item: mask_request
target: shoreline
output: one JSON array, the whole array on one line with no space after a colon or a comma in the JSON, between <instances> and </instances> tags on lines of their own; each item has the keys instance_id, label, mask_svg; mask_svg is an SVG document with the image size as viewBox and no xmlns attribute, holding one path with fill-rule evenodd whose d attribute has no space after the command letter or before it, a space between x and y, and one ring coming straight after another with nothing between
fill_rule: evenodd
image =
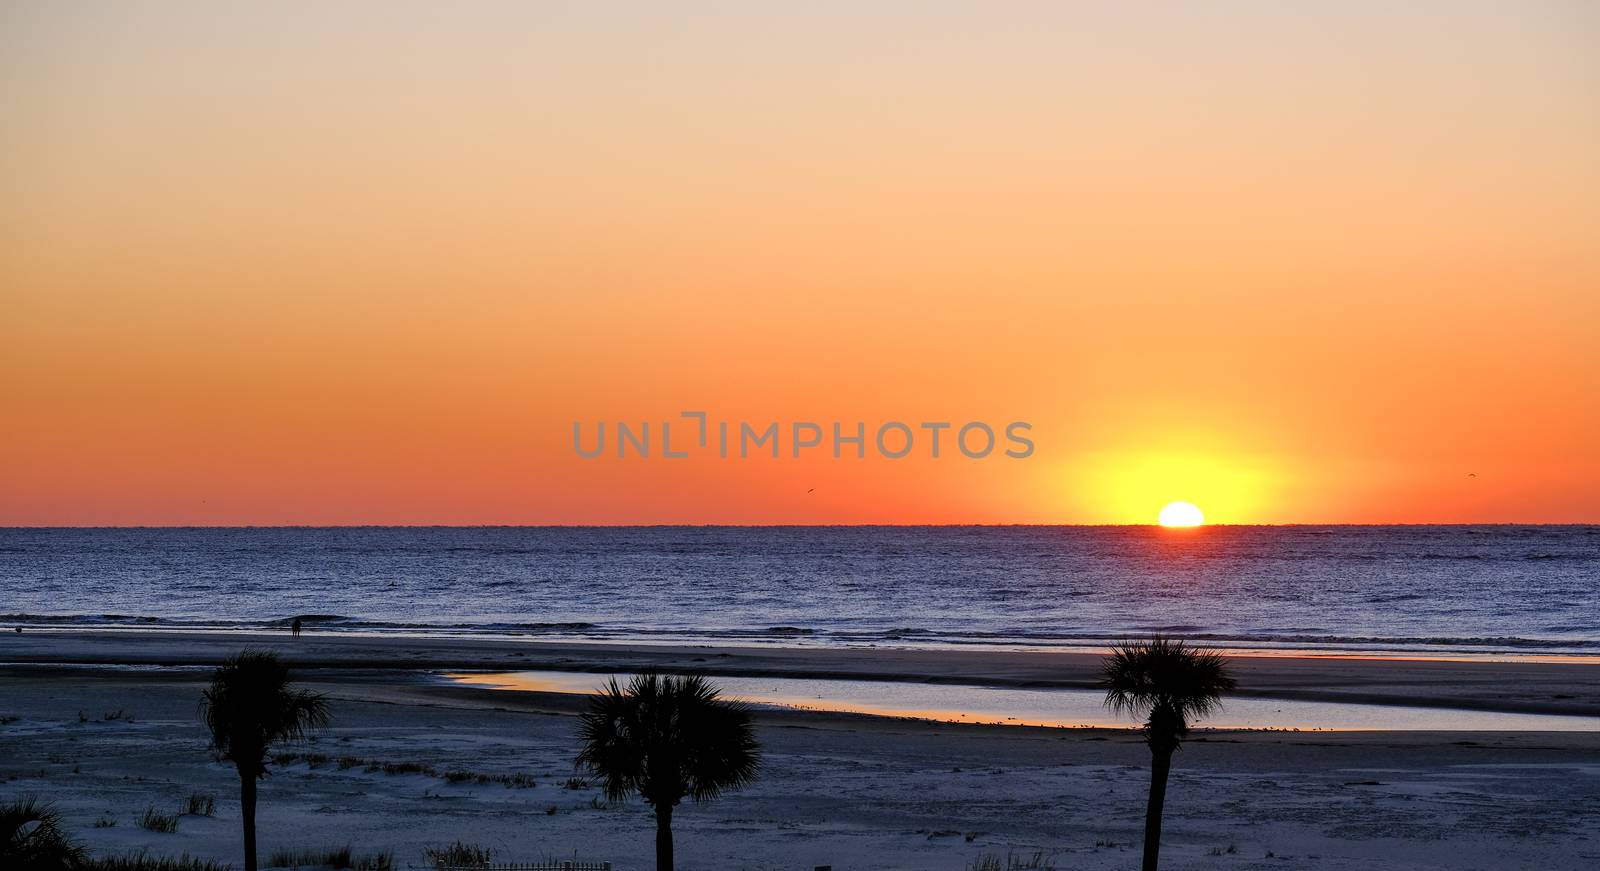
<instances>
[{"instance_id":1,"label":"shoreline","mask_svg":"<svg viewBox=\"0 0 1600 871\"><path fill-rule=\"evenodd\" d=\"M22 666L211 666L244 647L276 651L297 669L448 671L552 671L602 674L649 670L697 672L714 677L775 677L958 685L1020 689L1091 689L1097 684L1100 655L1093 653L903 648L825 648L601 643L511 639L476 639L309 635L294 640L285 633L57 630L0 634L0 664ZM1235 695L1249 698L1600 717L1600 670L1585 662L1540 662L1229 654L1240 685Z\"/></svg>"},{"instance_id":2,"label":"shoreline","mask_svg":"<svg viewBox=\"0 0 1600 871\"><path fill-rule=\"evenodd\" d=\"M1005 641L983 636L930 636L922 633L817 631L803 627L771 626L761 630L623 630L601 631L601 627L589 623L419 625L360 621L326 615L302 615L309 634L336 637L485 642L504 641L608 645L745 647L799 649L874 649L1040 653L1103 653L1109 646L1143 633L1065 635ZM1600 663L1600 650L1581 649L1587 642L1566 645L1552 641L1510 638L1518 644L1471 643L1477 639L1428 639L1361 636L1294 639L1250 638L1199 633L1184 636L1195 644L1237 656L1313 658L1322 657L1441 661L1537 662ZM167 633L194 635L274 634L288 631L292 617L256 620L184 621L155 619L118 622L81 615L10 614L2 631L128 634Z\"/></svg>"},{"instance_id":3,"label":"shoreline","mask_svg":"<svg viewBox=\"0 0 1600 871\"><path fill-rule=\"evenodd\" d=\"M459 642L527 642L531 644L632 645L643 647L742 647L793 650L972 650L1003 653L1103 653L1113 644L1142 635L1090 637L1052 642L951 639L927 640L917 636L842 636L801 631L734 632L724 636L670 632L615 632L609 635L444 626L436 628L327 628L310 622L307 636L371 639L455 640ZM1461 661L1467 663L1600 663L1600 654L1560 648L1508 647L1495 648L1488 645L1411 644L1405 640L1315 644L1186 636L1192 643L1234 656L1289 656L1293 658L1349 658L1355 660ZM107 634L181 634L185 636L237 636L242 633L269 636L288 631L288 620L229 624L190 624L72 623L12 623L0 632L24 630L31 632L103 632Z\"/></svg>"}]
</instances>

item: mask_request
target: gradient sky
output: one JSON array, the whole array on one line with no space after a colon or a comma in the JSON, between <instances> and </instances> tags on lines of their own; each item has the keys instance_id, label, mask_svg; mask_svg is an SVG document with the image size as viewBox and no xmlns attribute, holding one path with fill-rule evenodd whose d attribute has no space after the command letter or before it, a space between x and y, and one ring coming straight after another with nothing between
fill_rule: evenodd
<instances>
[{"instance_id":1,"label":"gradient sky","mask_svg":"<svg viewBox=\"0 0 1600 871\"><path fill-rule=\"evenodd\" d=\"M1149 522L1168 500L1189 499L1219 522L1600 522L1600 6L1585 2L1070 4L71 3L9 2L0 8L0 524ZM662 420L695 408L727 421L1031 421L1032 458L851 459L578 459L572 422Z\"/></svg>"}]
</instances>

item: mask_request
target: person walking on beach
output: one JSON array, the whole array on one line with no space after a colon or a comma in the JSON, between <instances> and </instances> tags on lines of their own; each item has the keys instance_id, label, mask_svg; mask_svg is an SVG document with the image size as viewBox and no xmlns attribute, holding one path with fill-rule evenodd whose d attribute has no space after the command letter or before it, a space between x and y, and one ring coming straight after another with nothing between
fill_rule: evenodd
<instances>
[{"instance_id":1,"label":"person walking on beach","mask_svg":"<svg viewBox=\"0 0 1600 871\"><path fill-rule=\"evenodd\" d=\"M292 622L291 627L291 633L293 638L299 638L302 630L302 621L300 617L295 617Z\"/></svg>"}]
</instances>

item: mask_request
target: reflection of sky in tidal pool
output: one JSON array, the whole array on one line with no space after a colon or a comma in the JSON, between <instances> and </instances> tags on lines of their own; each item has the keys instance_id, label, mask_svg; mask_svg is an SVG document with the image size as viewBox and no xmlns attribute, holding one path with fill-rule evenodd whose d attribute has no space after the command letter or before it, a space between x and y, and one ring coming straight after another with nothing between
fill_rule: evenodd
<instances>
[{"instance_id":1,"label":"reflection of sky in tidal pool","mask_svg":"<svg viewBox=\"0 0 1600 871\"><path fill-rule=\"evenodd\" d=\"M1092 690L1023 689L851 680L716 677L715 681L725 694L757 705L974 723L1055 726L1130 726L1131 721L1115 716L1102 705L1103 694ZM1232 697L1226 700L1222 713L1198 725L1213 728L1379 730L1600 731L1600 718L1396 706L1335 703ZM505 690L568 693L591 693L605 682L607 675L545 671L447 674L447 678L459 683Z\"/></svg>"}]
</instances>

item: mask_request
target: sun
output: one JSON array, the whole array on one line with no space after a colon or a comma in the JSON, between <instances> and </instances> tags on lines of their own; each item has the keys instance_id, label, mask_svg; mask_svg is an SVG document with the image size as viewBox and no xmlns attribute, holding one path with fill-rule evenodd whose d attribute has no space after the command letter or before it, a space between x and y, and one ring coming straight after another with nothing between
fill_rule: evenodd
<instances>
[{"instance_id":1,"label":"sun","mask_svg":"<svg viewBox=\"0 0 1600 871\"><path fill-rule=\"evenodd\" d=\"M1183 501L1175 501L1162 508L1158 517L1159 525L1166 527L1192 527L1204 525L1204 515L1198 507L1191 503Z\"/></svg>"}]
</instances>

